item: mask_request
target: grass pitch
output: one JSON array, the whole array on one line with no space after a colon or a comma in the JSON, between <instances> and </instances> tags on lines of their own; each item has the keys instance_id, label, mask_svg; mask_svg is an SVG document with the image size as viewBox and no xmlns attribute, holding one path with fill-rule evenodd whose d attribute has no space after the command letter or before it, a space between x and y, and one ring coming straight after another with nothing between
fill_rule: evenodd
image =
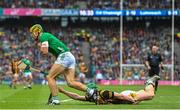
<instances>
[{"instance_id":1,"label":"grass pitch","mask_svg":"<svg viewBox=\"0 0 180 110\"><path fill-rule=\"evenodd\" d=\"M18 85L17 89L11 89L6 85L0 85L0 109L180 109L180 87L178 86L159 86L159 88L154 99L150 101L144 101L137 105L109 105L95 105L94 103L77 101L73 100L62 94L58 94L61 100L61 105L51 106L53 105L46 105L47 99L49 95L49 89L47 85L33 85L33 89L29 90L30 89L23 89L23 87ZM99 89L106 89L114 91L119 92L123 90L136 90L143 89L143 86L124 86L118 85L120 86L99 86ZM84 93L78 91L66 86L62 86L67 90L72 91L83 95Z\"/></svg>"}]
</instances>

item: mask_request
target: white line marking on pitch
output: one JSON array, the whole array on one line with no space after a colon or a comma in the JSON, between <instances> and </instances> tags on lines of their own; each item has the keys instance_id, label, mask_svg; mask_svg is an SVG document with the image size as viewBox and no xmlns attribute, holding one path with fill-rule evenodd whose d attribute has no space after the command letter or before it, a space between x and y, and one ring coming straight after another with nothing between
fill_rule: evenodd
<instances>
[{"instance_id":1,"label":"white line marking on pitch","mask_svg":"<svg viewBox=\"0 0 180 110\"><path fill-rule=\"evenodd\" d=\"M42 102L40 101L33 101L25 100L27 101L21 100L23 101L17 101L22 103L23 102L27 103L36 102ZM8 100L10 101L5 100L1 100L0 102L4 103L11 102L18 102L14 100ZM72 99L67 99L63 100L60 100L60 102L68 102L74 100Z\"/></svg>"},{"instance_id":2,"label":"white line marking on pitch","mask_svg":"<svg viewBox=\"0 0 180 110\"><path fill-rule=\"evenodd\" d=\"M72 99L66 99L64 100L59 101L61 102L66 102L74 100Z\"/></svg>"}]
</instances>

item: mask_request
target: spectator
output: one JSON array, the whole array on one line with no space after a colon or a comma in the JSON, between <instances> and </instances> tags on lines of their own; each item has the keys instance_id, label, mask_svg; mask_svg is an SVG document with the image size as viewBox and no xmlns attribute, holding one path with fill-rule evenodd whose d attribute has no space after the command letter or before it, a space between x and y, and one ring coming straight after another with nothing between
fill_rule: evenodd
<instances>
[{"instance_id":1,"label":"spectator","mask_svg":"<svg viewBox=\"0 0 180 110\"><path fill-rule=\"evenodd\" d=\"M133 77L134 80L139 80L140 79L139 72L137 68L134 68Z\"/></svg>"},{"instance_id":2,"label":"spectator","mask_svg":"<svg viewBox=\"0 0 180 110\"><path fill-rule=\"evenodd\" d=\"M97 83L101 83L100 82L103 78L104 80L103 75L99 69L98 71L97 69L95 78Z\"/></svg>"}]
</instances>

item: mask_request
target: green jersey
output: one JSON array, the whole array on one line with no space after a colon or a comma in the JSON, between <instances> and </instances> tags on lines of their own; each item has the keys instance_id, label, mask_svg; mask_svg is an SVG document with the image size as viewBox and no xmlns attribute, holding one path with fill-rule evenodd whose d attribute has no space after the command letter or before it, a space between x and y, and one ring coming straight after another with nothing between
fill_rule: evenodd
<instances>
[{"instance_id":1,"label":"green jersey","mask_svg":"<svg viewBox=\"0 0 180 110\"><path fill-rule=\"evenodd\" d=\"M30 67L32 65L30 61L31 60L26 59L22 59L22 62L26 64L28 66L26 67ZM24 73L29 72L31 72L29 68L26 68L24 69Z\"/></svg>"},{"instance_id":2,"label":"green jersey","mask_svg":"<svg viewBox=\"0 0 180 110\"><path fill-rule=\"evenodd\" d=\"M60 56L58 55L65 52L68 52L69 50L69 49L63 42L58 39L53 35L49 33L45 32L41 34L39 38L40 42L42 43L47 41L48 43L48 47L49 45L48 49L50 53L51 53L56 57Z\"/></svg>"}]
</instances>

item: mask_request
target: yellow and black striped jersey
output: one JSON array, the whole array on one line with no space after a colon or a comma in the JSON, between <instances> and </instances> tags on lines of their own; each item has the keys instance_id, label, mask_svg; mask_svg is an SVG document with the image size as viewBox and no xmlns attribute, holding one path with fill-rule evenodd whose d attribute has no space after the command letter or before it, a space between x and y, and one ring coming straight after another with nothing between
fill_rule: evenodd
<instances>
[{"instance_id":1,"label":"yellow and black striped jersey","mask_svg":"<svg viewBox=\"0 0 180 110\"><path fill-rule=\"evenodd\" d=\"M13 74L18 74L20 70L19 71L18 65L18 61L14 61L14 59L11 63L12 70Z\"/></svg>"}]
</instances>

